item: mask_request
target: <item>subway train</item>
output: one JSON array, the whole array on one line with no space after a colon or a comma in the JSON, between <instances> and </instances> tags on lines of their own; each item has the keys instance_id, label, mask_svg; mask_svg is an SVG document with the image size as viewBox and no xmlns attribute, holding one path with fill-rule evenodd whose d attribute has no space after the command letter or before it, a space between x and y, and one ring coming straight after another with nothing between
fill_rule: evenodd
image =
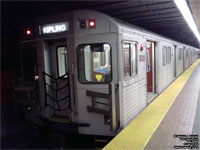
<instances>
[{"instance_id":1,"label":"subway train","mask_svg":"<svg viewBox=\"0 0 200 150\"><path fill-rule=\"evenodd\" d=\"M77 10L53 15L42 16L31 21L28 27L22 27L20 41L21 69L21 76L17 80L13 81L14 93L14 102L17 110L22 110L26 119L30 122L37 125L55 129L65 132L72 132L82 134L91 135L114 136L128 124L149 104L198 58L198 53L199 49L173 40L109 16L97 11L89 10Z\"/></svg>"}]
</instances>

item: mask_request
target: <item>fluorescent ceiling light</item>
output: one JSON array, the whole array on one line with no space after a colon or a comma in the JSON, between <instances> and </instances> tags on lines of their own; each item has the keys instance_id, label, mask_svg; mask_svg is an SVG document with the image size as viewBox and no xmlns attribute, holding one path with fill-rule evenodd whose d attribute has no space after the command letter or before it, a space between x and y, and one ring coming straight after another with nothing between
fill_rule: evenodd
<instances>
[{"instance_id":1,"label":"fluorescent ceiling light","mask_svg":"<svg viewBox=\"0 0 200 150\"><path fill-rule=\"evenodd\" d=\"M184 18L193 32L197 38L200 43L200 35L198 31L197 27L195 23L191 13L186 2L186 0L174 0L175 3L177 7L178 7Z\"/></svg>"}]
</instances>

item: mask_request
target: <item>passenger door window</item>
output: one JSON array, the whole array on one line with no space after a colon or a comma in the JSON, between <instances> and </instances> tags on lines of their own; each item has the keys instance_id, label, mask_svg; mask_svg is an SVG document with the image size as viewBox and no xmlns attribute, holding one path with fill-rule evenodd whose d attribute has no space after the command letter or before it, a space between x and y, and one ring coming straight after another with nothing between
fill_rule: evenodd
<instances>
[{"instance_id":1,"label":"passenger door window","mask_svg":"<svg viewBox=\"0 0 200 150\"><path fill-rule=\"evenodd\" d=\"M179 60L182 60L182 50L183 49L179 48Z\"/></svg>"},{"instance_id":2,"label":"passenger door window","mask_svg":"<svg viewBox=\"0 0 200 150\"><path fill-rule=\"evenodd\" d=\"M167 64L171 64L171 47L168 47L167 54Z\"/></svg>"},{"instance_id":3,"label":"passenger door window","mask_svg":"<svg viewBox=\"0 0 200 150\"><path fill-rule=\"evenodd\" d=\"M166 66L167 62L167 47L165 46L163 46L162 52L162 56L163 66Z\"/></svg>"},{"instance_id":4,"label":"passenger door window","mask_svg":"<svg viewBox=\"0 0 200 150\"><path fill-rule=\"evenodd\" d=\"M58 76L60 77L66 74L67 70L66 68L67 58L67 48L64 46L61 46L57 47L57 56L58 70Z\"/></svg>"}]
</instances>

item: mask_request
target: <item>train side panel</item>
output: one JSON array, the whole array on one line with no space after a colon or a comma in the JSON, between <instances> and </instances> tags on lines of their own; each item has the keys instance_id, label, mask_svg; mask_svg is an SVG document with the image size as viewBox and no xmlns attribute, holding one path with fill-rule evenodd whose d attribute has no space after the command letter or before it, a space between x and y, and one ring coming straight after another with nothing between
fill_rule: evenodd
<instances>
[{"instance_id":1,"label":"train side panel","mask_svg":"<svg viewBox=\"0 0 200 150\"><path fill-rule=\"evenodd\" d=\"M133 77L125 77L123 73L121 88L122 94L122 102L123 126L126 126L142 109L147 105L146 100L147 91L146 90L146 60L145 62L146 49L140 50L139 51L138 46L144 42L144 40L142 37L142 35L134 33L134 31L126 30L124 28L123 33L121 39L123 45L123 41L133 42L137 42L137 68L137 74L132 76ZM124 71L124 61L120 64L123 66L121 72L125 72ZM125 57L123 52L122 54L123 60ZM132 32L134 34L129 34ZM122 48L122 53L123 51L123 49Z\"/></svg>"}]
</instances>

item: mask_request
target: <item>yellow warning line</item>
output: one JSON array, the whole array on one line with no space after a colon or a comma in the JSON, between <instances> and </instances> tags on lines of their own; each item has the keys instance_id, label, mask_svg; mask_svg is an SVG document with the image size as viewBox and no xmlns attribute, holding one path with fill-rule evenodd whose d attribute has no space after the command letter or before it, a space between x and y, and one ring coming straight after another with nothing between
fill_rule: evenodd
<instances>
[{"instance_id":1,"label":"yellow warning line","mask_svg":"<svg viewBox=\"0 0 200 150\"><path fill-rule=\"evenodd\" d=\"M143 150L153 134L166 114L180 92L189 78L193 71L196 67L200 61L200 59L199 59L194 63L179 77L161 94L143 111L124 129L109 143L102 149L107 150L121 150L125 149L136 150Z\"/></svg>"}]
</instances>

